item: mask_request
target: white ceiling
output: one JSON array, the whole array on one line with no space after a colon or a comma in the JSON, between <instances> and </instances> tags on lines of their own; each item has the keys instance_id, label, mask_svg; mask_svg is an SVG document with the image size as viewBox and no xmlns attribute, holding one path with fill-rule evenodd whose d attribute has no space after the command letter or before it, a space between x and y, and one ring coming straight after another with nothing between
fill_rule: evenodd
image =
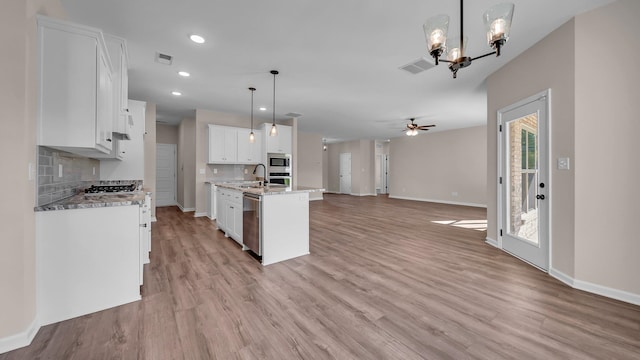
<instances>
[{"instance_id":1,"label":"white ceiling","mask_svg":"<svg viewBox=\"0 0 640 360\"><path fill-rule=\"evenodd\" d=\"M499 58L491 57L476 61L468 68L460 70L454 81L445 63L415 76L398 68L427 54L422 24L428 17L443 13L451 16L449 35L459 36L459 2L454 0L232 0L108 0L61 0L71 21L100 28L106 32L127 39L130 60L129 83L130 98L157 103L157 121L176 124L184 117L194 116L195 108L250 115L250 86L256 87L255 106L267 106L267 112L256 111L256 117L271 120L273 78L269 71L275 69L281 71L276 80L276 119L285 119L288 112L300 113L299 126L302 131L321 133L324 137L334 141L361 138L387 138L399 136L407 118L416 116L418 124L436 124L436 131L486 124L486 97L484 82L487 76L577 14L611 2L611 0L512 0L515 6L511 37ZM465 2L465 34L468 38L467 55L477 56L490 51L483 31L482 14L497 0L474 0ZM163 65L153 61L157 51L174 56L173 66ZM187 37L194 33L202 35L208 41L200 46L192 42ZM181 69L193 75L185 79L176 74ZM173 89L184 93L180 98L170 95Z\"/></svg>"}]
</instances>

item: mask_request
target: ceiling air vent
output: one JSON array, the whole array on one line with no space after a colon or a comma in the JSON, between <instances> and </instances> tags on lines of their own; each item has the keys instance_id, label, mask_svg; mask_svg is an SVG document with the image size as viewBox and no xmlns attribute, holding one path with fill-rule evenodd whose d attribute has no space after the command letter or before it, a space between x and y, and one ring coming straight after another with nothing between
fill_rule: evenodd
<instances>
[{"instance_id":1,"label":"ceiling air vent","mask_svg":"<svg viewBox=\"0 0 640 360\"><path fill-rule=\"evenodd\" d=\"M285 116L295 118L301 117L303 115L298 113L292 112L288 112L290 113L285 114Z\"/></svg>"},{"instance_id":2,"label":"ceiling air vent","mask_svg":"<svg viewBox=\"0 0 640 360\"><path fill-rule=\"evenodd\" d=\"M404 70L414 75L422 72L431 68L435 66L434 64L423 58L420 58L410 63L400 67L399 69Z\"/></svg>"},{"instance_id":3,"label":"ceiling air vent","mask_svg":"<svg viewBox=\"0 0 640 360\"><path fill-rule=\"evenodd\" d=\"M171 65L173 57L170 55L165 54L157 52L156 55L155 61L159 63L167 65Z\"/></svg>"}]
</instances>

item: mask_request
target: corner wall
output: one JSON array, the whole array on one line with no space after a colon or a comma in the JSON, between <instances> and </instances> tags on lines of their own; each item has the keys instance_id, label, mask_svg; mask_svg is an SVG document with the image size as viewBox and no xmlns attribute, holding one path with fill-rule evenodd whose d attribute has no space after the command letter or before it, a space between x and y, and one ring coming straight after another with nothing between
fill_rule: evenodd
<instances>
[{"instance_id":1,"label":"corner wall","mask_svg":"<svg viewBox=\"0 0 640 360\"><path fill-rule=\"evenodd\" d=\"M640 1L621 0L596 10L577 16L575 22L576 79L575 94L576 103L575 122L575 248L575 279L636 294L636 301L640 301L640 237L634 224L638 219L640 164L638 157L638 137L640 130L638 103L640 96L640 69L636 65L613 61L604 61L598 52L597 44L606 44L606 49L622 49L624 59L636 59L640 57L640 42L637 37L640 32L640 24L637 19L640 14Z\"/></svg>"},{"instance_id":2,"label":"corner wall","mask_svg":"<svg viewBox=\"0 0 640 360\"><path fill-rule=\"evenodd\" d=\"M184 211L194 211L196 206L195 201L195 186L196 140L196 120L192 118L185 118L180 123L178 129L178 134L179 140L178 145L177 174L177 202L179 207Z\"/></svg>"},{"instance_id":3,"label":"corner wall","mask_svg":"<svg viewBox=\"0 0 640 360\"><path fill-rule=\"evenodd\" d=\"M351 153L351 194L359 196L375 195L375 168L374 164L375 158L375 142L372 140L355 140L353 141L328 144L326 164L328 168L326 178L328 186L326 188L327 191L339 193L340 189L339 174L340 176L340 153Z\"/></svg>"},{"instance_id":4,"label":"corner wall","mask_svg":"<svg viewBox=\"0 0 640 360\"><path fill-rule=\"evenodd\" d=\"M7 56L3 60L4 71L0 74L0 105L3 121L3 129L0 133L0 150L5 155L1 163L6 170L0 180L0 187L12 190L3 192L3 200L0 204L0 226L2 230L0 248L0 353L27 345L37 330L35 296L35 217L34 213L36 188L36 138L36 119L38 82L37 73L37 32L35 15L39 13L63 19L67 16L58 0L7 0L2 2L0 14L0 41ZM28 178L31 165L32 177Z\"/></svg>"}]
</instances>

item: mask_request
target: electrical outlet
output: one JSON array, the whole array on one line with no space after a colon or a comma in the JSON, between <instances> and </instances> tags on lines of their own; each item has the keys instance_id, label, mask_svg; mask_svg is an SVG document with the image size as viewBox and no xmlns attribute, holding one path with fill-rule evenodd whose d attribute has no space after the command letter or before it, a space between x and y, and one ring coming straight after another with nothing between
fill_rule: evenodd
<instances>
[{"instance_id":1,"label":"electrical outlet","mask_svg":"<svg viewBox=\"0 0 640 360\"><path fill-rule=\"evenodd\" d=\"M244 170L244 174L248 174L248 169L245 168Z\"/></svg>"},{"instance_id":2,"label":"electrical outlet","mask_svg":"<svg viewBox=\"0 0 640 360\"><path fill-rule=\"evenodd\" d=\"M206 169L202 168L200 169L199 170L199 174L204 175L205 174L205 170Z\"/></svg>"},{"instance_id":3,"label":"electrical outlet","mask_svg":"<svg viewBox=\"0 0 640 360\"><path fill-rule=\"evenodd\" d=\"M63 176L63 165L61 164L59 164L58 171L58 177L62 178Z\"/></svg>"},{"instance_id":4,"label":"electrical outlet","mask_svg":"<svg viewBox=\"0 0 640 360\"><path fill-rule=\"evenodd\" d=\"M96 175L96 170L95 165L92 170L92 174L95 175Z\"/></svg>"},{"instance_id":5,"label":"electrical outlet","mask_svg":"<svg viewBox=\"0 0 640 360\"><path fill-rule=\"evenodd\" d=\"M213 174L217 174L218 172L217 168L214 168L213 170Z\"/></svg>"},{"instance_id":6,"label":"electrical outlet","mask_svg":"<svg viewBox=\"0 0 640 360\"><path fill-rule=\"evenodd\" d=\"M457 197L458 196L458 192L455 192L455 191L451 193L452 197Z\"/></svg>"}]
</instances>

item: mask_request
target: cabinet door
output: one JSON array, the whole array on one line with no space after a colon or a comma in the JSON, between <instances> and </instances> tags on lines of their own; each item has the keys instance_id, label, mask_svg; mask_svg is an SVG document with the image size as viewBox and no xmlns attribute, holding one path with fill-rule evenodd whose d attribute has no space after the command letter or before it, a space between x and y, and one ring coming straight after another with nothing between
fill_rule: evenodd
<instances>
[{"instance_id":1,"label":"cabinet door","mask_svg":"<svg viewBox=\"0 0 640 360\"><path fill-rule=\"evenodd\" d=\"M238 204L237 203L234 209L234 232L237 236L236 240L241 244L243 244L243 210L242 203Z\"/></svg>"},{"instance_id":2,"label":"cabinet door","mask_svg":"<svg viewBox=\"0 0 640 360\"><path fill-rule=\"evenodd\" d=\"M264 133L263 137L267 143L265 147L267 153L281 153L290 154L292 150L292 129L290 126L282 125L277 125L277 136L270 136L269 133L271 126L270 124L266 124L264 128Z\"/></svg>"},{"instance_id":3,"label":"cabinet door","mask_svg":"<svg viewBox=\"0 0 640 360\"><path fill-rule=\"evenodd\" d=\"M111 71L108 62L106 54L98 49L99 56L98 69L98 98L96 116L97 114L96 140L96 144L107 152L111 151L112 147L113 113L113 81Z\"/></svg>"},{"instance_id":4,"label":"cabinet door","mask_svg":"<svg viewBox=\"0 0 640 360\"><path fill-rule=\"evenodd\" d=\"M225 217L226 231L230 237L234 238L237 242L235 231L235 229L234 204L229 201L228 200L225 210Z\"/></svg>"},{"instance_id":5,"label":"cabinet door","mask_svg":"<svg viewBox=\"0 0 640 360\"><path fill-rule=\"evenodd\" d=\"M226 207L227 205L226 192L223 190L218 189L216 203L217 208L216 212L217 216L216 221L218 228L224 231L226 228Z\"/></svg>"},{"instance_id":6,"label":"cabinet door","mask_svg":"<svg viewBox=\"0 0 640 360\"><path fill-rule=\"evenodd\" d=\"M210 124L208 129L209 163L237 163L237 129L231 127L212 125Z\"/></svg>"},{"instance_id":7,"label":"cabinet door","mask_svg":"<svg viewBox=\"0 0 640 360\"><path fill-rule=\"evenodd\" d=\"M238 155L237 142L238 144L237 137L237 129L233 128L228 128L224 128L224 162L231 163L236 163Z\"/></svg>"},{"instance_id":8,"label":"cabinet door","mask_svg":"<svg viewBox=\"0 0 640 360\"><path fill-rule=\"evenodd\" d=\"M213 125L209 125L208 133L209 157L209 163L220 163L225 161L225 133L222 128Z\"/></svg>"},{"instance_id":9,"label":"cabinet door","mask_svg":"<svg viewBox=\"0 0 640 360\"><path fill-rule=\"evenodd\" d=\"M292 127L288 126L279 126L278 131L278 153L291 154L292 152Z\"/></svg>"}]
</instances>

